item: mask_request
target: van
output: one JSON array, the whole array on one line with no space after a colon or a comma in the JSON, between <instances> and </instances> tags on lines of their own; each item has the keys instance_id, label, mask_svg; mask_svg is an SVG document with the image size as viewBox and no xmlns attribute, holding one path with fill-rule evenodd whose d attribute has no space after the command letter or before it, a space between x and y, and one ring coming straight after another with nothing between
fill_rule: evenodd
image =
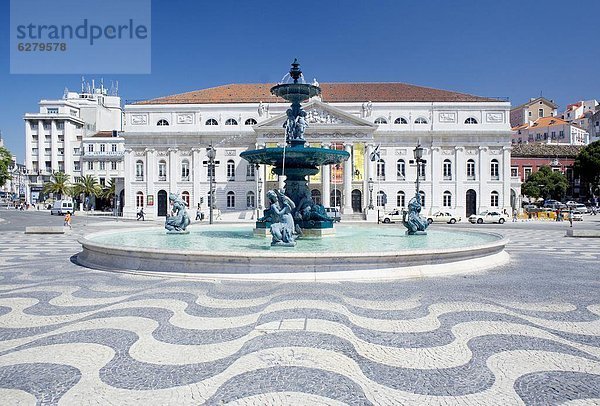
<instances>
[{"instance_id":1,"label":"van","mask_svg":"<svg viewBox=\"0 0 600 406\"><path fill-rule=\"evenodd\" d=\"M62 200L57 200L59 201L55 201L53 206L51 209L50 214L53 215L55 214L60 215L67 214L65 213L69 212L73 213L73 203L72 201Z\"/></svg>"}]
</instances>

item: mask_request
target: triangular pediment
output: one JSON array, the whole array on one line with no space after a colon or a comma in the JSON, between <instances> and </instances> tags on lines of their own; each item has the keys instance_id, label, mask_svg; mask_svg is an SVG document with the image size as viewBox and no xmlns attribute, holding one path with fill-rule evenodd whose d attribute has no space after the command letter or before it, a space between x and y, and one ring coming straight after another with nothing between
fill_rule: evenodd
<instances>
[{"instance_id":1,"label":"triangular pediment","mask_svg":"<svg viewBox=\"0 0 600 406\"><path fill-rule=\"evenodd\" d=\"M363 131L373 131L378 127L375 124L346 112L342 110L319 100L313 100L301 106L307 114L306 118L308 123L307 133L316 130L341 128L346 129L359 129ZM254 126L255 131L259 132L282 128L283 124L287 118L285 113L273 117Z\"/></svg>"}]
</instances>

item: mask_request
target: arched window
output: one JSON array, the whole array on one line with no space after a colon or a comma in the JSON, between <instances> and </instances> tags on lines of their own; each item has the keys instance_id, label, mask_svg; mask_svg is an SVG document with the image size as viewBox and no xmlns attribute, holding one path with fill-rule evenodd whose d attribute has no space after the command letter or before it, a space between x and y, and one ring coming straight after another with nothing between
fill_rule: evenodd
<instances>
[{"instance_id":1,"label":"arched window","mask_svg":"<svg viewBox=\"0 0 600 406\"><path fill-rule=\"evenodd\" d=\"M228 180L235 180L235 162L232 160L228 160L227 163L227 174Z\"/></svg>"},{"instance_id":2,"label":"arched window","mask_svg":"<svg viewBox=\"0 0 600 406\"><path fill-rule=\"evenodd\" d=\"M420 179L423 180L425 180L426 176L426 163L422 161L421 162L419 166L419 170L418 174Z\"/></svg>"},{"instance_id":3,"label":"arched window","mask_svg":"<svg viewBox=\"0 0 600 406\"><path fill-rule=\"evenodd\" d=\"M255 178L255 165L253 164L248 163L246 167L246 179L249 180L254 180Z\"/></svg>"},{"instance_id":4,"label":"arched window","mask_svg":"<svg viewBox=\"0 0 600 406\"><path fill-rule=\"evenodd\" d=\"M377 174L378 180L385 180L385 163L383 159L379 159L377 162Z\"/></svg>"},{"instance_id":5,"label":"arched window","mask_svg":"<svg viewBox=\"0 0 600 406\"><path fill-rule=\"evenodd\" d=\"M443 162L443 180L452 180L452 163L449 159L445 159Z\"/></svg>"},{"instance_id":6,"label":"arched window","mask_svg":"<svg viewBox=\"0 0 600 406\"><path fill-rule=\"evenodd\" d=\"M244 124L247 125L256 125L257 123L257 122L254 118L250 118L246 120Z\"/></svg>"},{"instance_id":7,"label":"arched window","mask_svg":"<svg viewBox=\"0 0 600 406\"><path fill-rule=\"evenodd\" d=\"M188 191L184 191L181 193L181 197L182 199L185 203L188 208L190 205L190 195Z\"/></svg>"},{"instance_id":8,"label":"arched window","mask_svg":"<svg viewBox=\"0 0 600 406\"><path fill-rule=\"evenodd\" d=\"M467 124L478 124L477 120L475 118L471 117L470 117L466 119L464 123Z\"/></svg>"},{"instance_id":9,"label":"arched window","mask_svg":"<svg viewBox=\"0 0 600 406\"><path fill-rule=\"evenodd\" d=\"M425 200L425 193L422 191L419 192L419 193L421 197L421 205L424 209L426 201Z\"/></svg>"},{"instance_id":10,"label":"arched window","mask_svg":"<svg viewBox=\"0 0 600 406\"><path fill-rule=\"evenodd\" d=\"M226 202L227 208L235 208L235 193L232 191L228 191L226 197Z\"/></svg>"},{"instance_id":11,"label":"arched window","mask_svg":"<svg viewBox=\"0 0 600 406\"><path fill-rule=\"evenodd\" d=\"M210 119L208 119L205 123L205 125L210 126L217 126L218 124L217 120L216 120L212 118Z\"/></svg>"},{"instance_id":12,"label":"arched window","mask_svg":"<svg viewBox=\"0 0 600 406\"><path fill-rule=\"evenodd\" d=\"M378 191L377 196L377 206L381 206L382 207L386 205L387 203L387 196L384 191Z\"/></svg>"},{"instance_id":13,"label":"arched window","mask_svg":"<svg viewBox=\"0 0 600 406\"><path fill-rule=\"evenodd\" d=\"M405 193L402 191L398 191L397 194L397 199L396 206L399 207L405 207Z\"/></svg>"},{"instance_id":14,"label":"arched window","mask_svg":"<svg viewBox=\"0 0 600 406\"><path fill-rule=\"evenodd\" d=\"M187 159L184 159L181 164L181 180L184 181L189 181L189 175L190 171L189 162Z\"/></svg>"},{"instance_id":15,"label":"arched window","mask_svg":"<svg viewBox=\"0 0 600 406\"><path fill-rule=\"evenodd\" d=\"M246 194L246 204L247 208L254 208L255 206L255 196L254 192L250 191Z\"/></svg>"},{"instance_id":16,"label":"arched window","mask_svg":"<svg viewBox=\"0 0 600 406\"><path fill-rule=\"evenodd\" d=\"M387 120L385 118L381 117L380 117L376 119L374 123L379 125L382 124L387 124Z\"/></svg>"},{"instance_id":17,"label":"arched window","mask_svg":"<svg viewBox=\"0 0 600 406\"><path fill-rule=\"evenodd\" d=\"M216 193L212 196L212 200L211 198L211 192L210 189L207 193L207 202L210 202L212 201L212 207L214 208L217 206L215 205L216 199ZM207 203L209 204L211 203ZM209 206L210 208L210 205Z\"/></svg>"},{"instance_id":18,"label":"arched window","mask_svg":"<svg viewBox=\"0 0 600 406\"><path fill-rule=\"evenodd\" d=\"M467 180L475 180L476 176L475 167L475 162L473 159L469 159L468 161L467 159L466 172L467 170L466 176L467 174Z\"/></svg>"},{"instance_id":19,"label":"arched window","mask_svg":"<svg viewBox=\"0 0 600 406\"><path fill-rule=\"evenodd\" d=\"M139 160L137 161L136 162L136 181L143 181L144 179L144 165L143 161Z\"/></svg>"},{"instance_id":20,"label":"arched window","mask_svg":"<svg viewBox=\"0 0 600 406\"><path fill-rule=\"evenodd\" d=\"M168 121L164 119L160 119L157 123L157 126L169 126L169 122Z\"/></svg>"},{"instance_id":21,"label":"arched window","mask_svg":"<svg viewBox=\"0 0 600 406\"><path fill-rule=\"evenodd\" d=\"M452 207L452 195L450 191L445 191L443 194L443 207L448 208Z\"/></svg>"},{"instance_id":22,"label":"arched window","mask_svg":"<svg viewBox=\"0 0 600 406\"><path fill-rule=\"evenodd\" d=\"M225 125L238 125L237 121L235 119L231 118L226 120Z\"/></svg>"},{"instance_id":23,"label":"arched window","mask_svg":"<svg viewBox=\"0 0 600 406\"><path fill-rule=\"evenodd\" d=\"M405 180L405 162L403 159L399 159L397 162L397 180Z\"/></svg>"},{"instance_id":24,"label":"arched window","mask_svg":"<svg viewBox=\"0 0 600 406\"><path fill-rule=\"evenodd\" d=\"M427 124L428 122L425 118L421 117L418 117L415 121L414 123L417 124Z\"/></svg>"},{"instance_id":25,"label":"arched window","mask_svg":"<svg viewBox=\"0 0 600 406\"><path fill-rule=\"evenodd\" d=\"M143 192L139 191L136 194L136 207L143 207L144 205L144 196Z\"/></svg>"},{"instance_id":26,"label":"arched window","mask_svg":"<svg viewBox=\"0 0 600 406\"><path fill-rule=\"evenodd\" d=\"M490 197L490 203L491 207L495 207L495 208L499 207L499 195L497 191L492 191Z\"/></svg>"},{"instance_id":27,"label":"arched window","mask_svg":"<svg viewBox=\"0 0 600 406\"><path fill-rule=\"evenodd\" d=\"M167 168L166 161L162 160L160 160L158 166L158 172L159 172L158 176L158 180L161 181L166 181L167 179Z\"/></svg>"},{"instance_id":28,"label":"arched window","mask_svg":"<svg viewBox=\"0 0 600 406\"><path fill-rule=\"evenodd\" d=\"M499 164L498 160L494 159L492 159L490 165L490 175L492 180L499 180Z\"/></svg>"},{"instance_id":29,"label":"arched window","mask_svg":"<svg viewBox=\"0 0 600 406\"><path fill-rule=\"evenodd\" d=\"M407 120L403 117L399 117L395 119L394 124L408 124Z\"/></svg>"},{"instance_id":30,"label":"arched window","mask_svg":"<svg viewBox=\"0 0 600 406\"><path fill-rule=\"evenodd\" d=\"M311 196L313 203L317 205L321 205L321 194L320 190L316 189L312 189L314 190L311 190Z\"/></svg>"}]
</instances>

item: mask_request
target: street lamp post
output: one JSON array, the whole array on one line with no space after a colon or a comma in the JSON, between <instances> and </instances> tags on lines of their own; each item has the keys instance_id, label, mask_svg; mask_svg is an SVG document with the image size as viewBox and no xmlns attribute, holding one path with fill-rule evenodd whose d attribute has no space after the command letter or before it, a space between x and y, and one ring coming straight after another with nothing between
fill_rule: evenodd
<instances>
[{"instance_id":1,"label":"street lamp post","mask_svg":"<svg viewBox=\"0 0 600 406\"><path fill-rule=\"evenodd\" d=\"M209 160L208 166L209 174L209 183L210 181L209 190L209 224L213 224L213 215L214 193L213 187L214 179L214 170L215 168L214 163L216 155L216 152L211 143L207 149L207 156Z\"/></svg>"},{"instance_id":2,"label":"street lamp post","mask_svg":"<svg viewBox=\"0 0 600 406\"><path fill-rule=\"evenodd\" d=\"M372 178L369 178L368 182L369 198L369 204L368 208L371 210L375 209L374 208L373 201L373 194L374 182Z\"/></svg>"},{"instance_id":3,"label":"street lamp post","mask_svg":"<svg viewBox=\"0 0 600 406\"><path fill-rule=\"evenodd\" d=\"M413 150L414 156L416 163L417 172L416 181L416 194L420 196L420 164L422 159L423 153L423 148L422 148L419 143L416 148Z\"/></svg>"}]
</instances>

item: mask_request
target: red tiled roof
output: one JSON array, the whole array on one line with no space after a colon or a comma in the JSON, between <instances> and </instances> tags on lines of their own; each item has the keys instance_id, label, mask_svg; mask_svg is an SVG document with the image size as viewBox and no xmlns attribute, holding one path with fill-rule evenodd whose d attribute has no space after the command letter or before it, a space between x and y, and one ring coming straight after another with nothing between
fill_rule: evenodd
<instances>
[{"instance_id":1,"label":"red tiled roof","mask_svg":"<svg viewBox=\"0 0 600 406\"><path fill-rule=\"evenodd\" d=\"M401 83L321 83L322 95L322 100L326 102L363 102L367 101L378 102L470 102L497 101L497 99L489 98ZM231 84L153 99L134 103L138 104L204 104L233 103L284 102L286 101L270 94L270 88L276 84Z\"/></svg>"},{"instance_id":2,"label":"red tiled roof","mask_svg":"<svg viewBox=\"0 0 600 406\"><path fill-rule=\"evenodd\" d=\"M520 144L513 144L511 153L511 157L576 157L585 146L569 145L562 145L538 143L522 143Z\"/></svg>"}]
</instances>

